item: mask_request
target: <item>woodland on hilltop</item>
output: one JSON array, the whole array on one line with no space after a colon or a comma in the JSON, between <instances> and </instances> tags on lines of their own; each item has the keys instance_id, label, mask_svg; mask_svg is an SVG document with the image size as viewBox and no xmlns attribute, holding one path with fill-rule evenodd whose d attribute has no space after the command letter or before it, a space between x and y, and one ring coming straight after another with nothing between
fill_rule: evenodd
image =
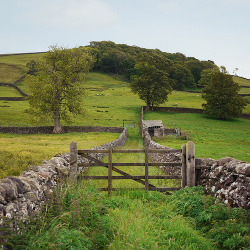
<instances>
[{"instance_id":1,"label":"woodland on hilltop","mask_svg":"<svg viewBox=\"0 0 250 250\"><path fill-rule=\"evenodd\" d=\"M168 67L161 69L167 74L169 78L173 80L173 89L180 90L187 88L195 88L199 85L199 81L201 77L201 72L206 69L211 69L215 68L218 69L218 66L212 61L201 61L193 57L187 57L183 54L178 52L176 53L171 53L163 52L158 49L151 49L141 48L137 46L131 46L124 44L117 44L111 41L104 41L98 42L94 41L90 43L89 47L92 48L94 53L96 57L96 61L92 70L104 72L104 73L117 74L121 75L128 79L130 79L137 74L135 67L137 60L138 56L143 53L147 54L151 56L160 56L166 61L168 61Z\"/></svg>"}]
</instances>

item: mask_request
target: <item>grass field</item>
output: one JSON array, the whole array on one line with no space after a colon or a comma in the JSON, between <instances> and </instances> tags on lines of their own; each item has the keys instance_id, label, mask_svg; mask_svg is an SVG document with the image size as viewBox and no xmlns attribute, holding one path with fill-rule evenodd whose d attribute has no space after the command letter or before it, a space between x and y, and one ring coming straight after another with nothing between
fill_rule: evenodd
<instances>
[{"instance_id":1,"label":"grass field","mask_svg":"<svg viewBox=\"0 0 250 250\"><path fill-rule=\"evenodd\" d=\"M239 77L233 76L234 81L240 85L241 86L250 86L250 80Z\"/></svg>"},{"instance_id":2,"label":"grass field","mask_svg":"<svg viewBox=\"0 0 250 250\"><path fill-rule=\"evenodd\" d=\"M100 193L95 189L100 186L107 187L107 181L80 182L77 187L60 187L53 194L52 201L41 216L36 216L34 227L30 226L23 234L18 234L12 243L19 249L54 249L62 247L66 249L197 249L238 249L249 246L247 214L240 210L227 208L221 205L214 205L214 199L205 195L201 188L185 189L176 192L170 197L157 192L138 191L124 192L114 192L110 198L106 193ZM242 160L249 161L249 120L238 119L231 121L220 121L207 118L199 114L169 114L157 112L145 113L145 119L162 119L166 127L171 127L175 124L177 128L192 131L191 138L196 143L196 157L209 157L217 159L226 156L231 156ZM57 135L24 135L0 134L0 178L9 175L17 175L30 165L36 165L58 153L68 152L70 143L75 140L78 144L78 148L89 148L109 142L117 138L119 134L103 133L70 133ZM63 124L78 125L119 126L139 122L141 106L145 104L135 95L131 92L126 81L106 75L92 72L88 76L85 84L87 96L82 99L86 110L85 114L74 118L69 122L63 122ZM28 107L28 102L12 102L0 101L0 126L31 126L33 122L25 111ZM201 108L202 100L200 94L189 93L174 91L169 100L164 106ZM39 55L26 55L0 57L0 63L7 65L16 65L23 68L28 61ZM137 127L128 129L128 140L122 148L143 148L142 140ZM144 162L144 154L113 154L113 162ZM180 148L185 141L171 138L156 140L161 144L175 148ZM113 187L143 187L130 179L113 182ZM135 175L140 175L144 173L144 167L121 167L121 169ZM87 173L91 175L105 175L108 170L100 168L91 168ZM169 180L165 181L149 181L158 186L177 186L175 182ZM150 174L154 175L162 173L160 168L150 167ZM0 87L1 95L10 95L9 89ZM19 86L27 92L27 86L24 80ZM44 121L38 125L51 125L52 121ZM12 81L11 77L8 73L4 81ZM250 105L246 112L250 113ZM107 163L107 157L103 159Z\"/></svg>"},{"instance_id":3,"label":"grass field","mask_svg":"<svg viewBox=\"0 0 250 250\"><path fill-rule=\"evenodd\" d=\"M30 165L37 165L41 164L43 160L51 158L58 153L62 153L69 152L70 143L75 140L78 144L78 148L87 149L96 146L104 144L114 140L118 138L119 134L113 133L75 133L59 134L57 135L53 134L45 135L47 134L31 135L1 134L0 132L0 179L9 175L19 175L23 171Z\"/></svg>"},{"instance_id":4,"label":"grass field","mask_svg":"<svg viewBox=\"0 0 250 250\"><path fill-rule=\"evenodd\" d=\"M250 88L244 88L242 87L239 92L241 94L250 94Z\"/></svg>"},{"instance_id":5,"label":"grass field","mask_svg":"<svg viewBox=\"0 0 250 250\"><path fill-rule=\"evenodd\" d=\"M27 68L25 66L19 65L9 65L4 63L0 63L0 82L3 83L12 83L17 80L23 75L27 72ZM1 60L1 56L0 58Z\"/></svg>"},{"instance_id":6,"label":"grass field","mask_svg":"<svg viewBox=\"0 0 250 250\"><path fill-rule=\"evenodd\" d=\"M14 88L5 86L0 86L0 97L21 97L20 93Z\"/></svg>"},{"instance_id":7,"label":"grass field","mask_svg":"<svg viewBox=\"0 0 250 250\"><path fill-rule=\"evenodd\" d=\"M162 120L166 127L173 127L174 125L179 129L186 130L189 134L192 130L191 139L196 145L196 157L203 158L212 158L217 159L228 156L231 157L248 162L250 162L250 153L249 149L250 145L250 120L243 119L239 119L228 121L222 121L206 117L201 114L183 114L159 112L147 112L145 115L145 119L150 120L155 120L157 119ZM177 139L174 137L166 137L162 139L155 139L156 142L169 147L180 148L186 141Z\"/></svg>"},{"instance_id":8,"label":"grass field","mask_svg":"<svg viewBox=\"0 0 250 250\"><path fill-rule=\"evenodd\" d=\"M231 209L219 203L215 204L215 198L205 195L203 187L186 188L175 192L170 196L157 192L148 192L144 190L121 191L113 191L111 197L105 192L98 192L97 187L107 187L107 182L91 180L87 181L79 181L78 185L73 187L61 186L50 196L50 205L46 206L46 211L30 223L36 227L31 226L22 234L11 240L15 246L30 249L46 249L59 248L68 246L72 249L158 249L208 249L240 249L249 245L247 212L242 209ZM121 148L143 148L142 141L139 134L139 130L135 128L130 128L127 143ZM115 182L113 187L142 187L142 185L130 180L123 180ZM127 154L121 158L126 162L132 162L144 160L142 155L132 154ZM142 174L143 169L136 167L130 168L122 167L123 170L135 175ZM88 170L88 175L98 175L107 174L99 169L94 167ZM114 155L113 161L118 163L121 159L120 154ZM163 186L173 186L175 183L154 183ZM151 175L158 174L159 169L153 168ZM106 163L107 158L103 158Z\"/></svg>"}]
</instances>

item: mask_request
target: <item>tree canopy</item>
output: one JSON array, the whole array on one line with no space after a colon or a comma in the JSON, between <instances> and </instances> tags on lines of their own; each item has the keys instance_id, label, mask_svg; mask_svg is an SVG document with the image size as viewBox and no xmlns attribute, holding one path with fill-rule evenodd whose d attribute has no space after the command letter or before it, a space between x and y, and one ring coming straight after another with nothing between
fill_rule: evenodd
<instances>
[{"instance_id":1,"label":"tree canopy","mask_svg":"<svg viewBox=\"0 0 250 250\"><path fill-rule=\"evenodd\" d=\"M217 67L212 60L205 61L201 61L193 57L187 57L183 54L179 52L173 53L164 52L158 49L151 49L141 48L137 46L131 46L124 44L117 44L111 41L92 41L89 46L95 54L97 59L94 65L93 70L105 72L105 73L118 74L123 76L129 80L132 78L135 73L135 69L134 67L138 59L138 55L140 55L143 53L153 57L157 55L163 60L167 60L171 62L172 68L171 72L168 69L169 77L177 83L173 87L174 89L195 88L199 81L201 77L201 72L205 69ZM194 78L195 84L193 81Z\"/></svg>"},{"instance_id":2,"label":"tree canopy","mask_svg":"<svg viewBox=\"0 0 250 250\"><path fill-rule=\"evenodd\" d=\"M172 91L173 80L169 78L167 72L171 65L171 62L167 59L163 59L160 55L152 54L150 55L146 53L143 53L138 56L137 62L135 66L136 72L137 70L137 75L134 76L134 80L130 84L132 92L137 93L142 100L145 101L147 109L153 109L154 106L163 103L167 100L168 96Z\"/></svg>"},{"instance_id":3,"label":"tree canopy","mask_svg":"<svg viewBox=\"0 0 250 250\"><path fill-rule=\"evenodd\" d=\"M38 71L38 76L29 76L28 80L30 92L29 102L30 106L29 112L41 119L49 118L54 120L54 133L61 133L63 130L60 121L62 119L68 119L68 113L79 114L82 112L81 100L84 93L84 89L82 84L86 74L89 70L94 60L89 50L85 48L79 48L67 49L62 47L52 46L48 52L42 56L42 57L36 64Z\"/></svg>"},{"instance_id":4,"label":"tree canopy","mask_svg":"<svg viewBox=\"0 0 250 250\"><path fill-rule=\"evenodd\" d=\"M239 117L242 113L243 108L246 106L244 99L237 94L240 88L238 84L234 82L232 76L219 72L215 71L211 73L211 81L203 88L202 92L202 96L206 101L206 103L202 105L204 109L204 113L215 116L220 119L226 119L230 118Z\"/></svg>"}]
</instances>

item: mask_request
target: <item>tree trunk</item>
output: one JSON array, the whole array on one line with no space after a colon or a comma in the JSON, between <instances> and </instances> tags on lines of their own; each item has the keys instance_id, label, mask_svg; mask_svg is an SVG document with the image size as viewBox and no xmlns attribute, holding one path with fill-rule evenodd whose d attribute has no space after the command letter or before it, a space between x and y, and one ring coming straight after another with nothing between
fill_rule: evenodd
<instances>
[{"instance_id":1,"label":"tree trunk","mask_svg":"<svg viewBox=\"0 0 250 250\"><path fill-rule=\"evenodd\" d=\"M63 133L63 129L60 123L60 113L59 108L57 108L54 115L54 126L53 133L57 134L62 133Z\"/></svg>"},{"instance_id":2,"label":"tree trunk","mask_svg":"<svg viewBox=\"0 0 250 250\"><path fill-rule=\"evenodd\" d=\"M150 104L147 103L146 107L146 111L147 109L149 112L150 108Z\"/></svg>"}]
</instances>

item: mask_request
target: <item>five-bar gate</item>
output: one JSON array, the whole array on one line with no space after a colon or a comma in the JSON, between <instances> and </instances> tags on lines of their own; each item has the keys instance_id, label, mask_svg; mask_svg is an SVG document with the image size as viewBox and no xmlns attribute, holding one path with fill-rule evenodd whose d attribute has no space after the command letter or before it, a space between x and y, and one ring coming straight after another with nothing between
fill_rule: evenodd
<instances>
[{"instance_id":1,"label":"five-bar gate","mask_svg":"<svg viewBox=\"0 0 250 250\"><path fill-rule=\"evenodd\" d=\"M187 186L195 186L195 166L194 145L193 141L183 145L181 150L173 149L169 150L165 149L114 149L111 147L107 150L91 150L77 150L77 144L74 142L72 142L70 148L70 180L75 183L79 178L84 179L104 179L108 180L108 187L103 187L99 189L103 191L107 191L111 195L111 191L117 189L112 187L112 180L116 180L129 179L133 180L142 184L144 189L152 191L158 191L162 192L173 191L178 190ZM114 163L112 159L112 155L116 153L145 153L145 162L141 163ZM149 154L156 153L166 154L171 153L176 153L181 152L182 157L181 162L149 162ZM181 167L181 175L149 175L149 166L158 166ZM104 167L108 169L108 176L94 176L82 175L78 177L77 171L78 167ZM154 185L149 183L149 179L174 179L181 180L181 187L157 187ZM131 175L117 168L118 167L127 166L145 166L145 175ZM98 159L97 154L108 154L108 162L106 163ZM77 163L77 155L80 155L89 160L87 163ZM113 171L120 174L120 176L113 176L112 173Z\"/></svg>"}]
</instances>

